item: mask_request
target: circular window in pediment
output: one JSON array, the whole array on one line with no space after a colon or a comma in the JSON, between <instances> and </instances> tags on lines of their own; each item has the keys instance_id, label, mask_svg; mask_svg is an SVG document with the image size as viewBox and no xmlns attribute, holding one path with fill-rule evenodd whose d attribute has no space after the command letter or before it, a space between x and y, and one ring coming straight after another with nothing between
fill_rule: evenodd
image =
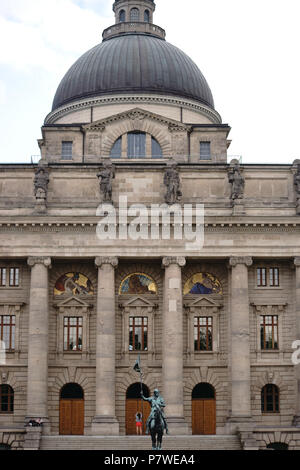
<instances>
[{"instance_id":1,"label":"circular window in pediment","mask_svg":"<svg viewBox=\"0 0 300 470\"><path fill-rule=\"evenodd\" d=\"M157 294L157 286L155 282L149 275L142 273L134 273L129 275L122 281L119 292L120 295L125 294Z\"/></svg>"},{"instance_id":2,"label":"circular window in pediment","mask_svg":"<svg viewBox=\"0 0 300 470\"><path fill-rule=\"evenodd\" d=\"M60 295L68 293L68 294L73 295L87 294L92 295L94 291L93 292L93 287L91 282L86 276L80 273L77 272L73 273L68 273L61 276L56 282L54 290L54 295Z\"/></svg>"},{"instance_id":3,"label":"circular window in pediment","mask_svg":"<svg viewBox=\"0 0 300 470\"><path fill-rule=\"evenodd\" d=\"M197 295L212 294L222 294L223 293L221 284L217 277L209 273L197 273L188 279L184 286L184 295L189 294Z\"/></svg>"}]
</instances>

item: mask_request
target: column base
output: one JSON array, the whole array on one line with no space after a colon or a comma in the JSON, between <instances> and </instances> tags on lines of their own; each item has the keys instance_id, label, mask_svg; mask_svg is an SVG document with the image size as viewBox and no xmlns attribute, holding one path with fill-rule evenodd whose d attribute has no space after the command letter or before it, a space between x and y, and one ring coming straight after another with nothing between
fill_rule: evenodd
<instances>
[{"instance_id":1,"label":"column base","mask_svg":"<svg viewBox=\"0 0 300 470\"><path fill-rule=\"evenodd\" d=\"M238 434L240 438L243 450L258 450L259 448L257 441L256 441L253 433L255 426L255 424L252 417L247 415L243 416L233 416L227 419L226 428L229 434Z\"/></svg>"},{"instance_id":2,"label":"column base","mask_svg":"<svg viewBox=\"0 0 300 470\"><path fill-rule=\"evenodd\" d=\"M169 433L171 435L189 435L191 434L191 430L190 430L188 425L183 417L169 416L166 417Z\"/></svg>"},{"instance_id":3,"label":"column base","mask_svg":"<svg viewBox=\"0 0 300 470\"><path fill-rule=\"evenodd\" d=\"M119 434L119 423L116 418L117 417L111 416L95 416L92 422L91 429L91 434L93 435L106 436L118 436Z\"/></svg>"}]
</instances>

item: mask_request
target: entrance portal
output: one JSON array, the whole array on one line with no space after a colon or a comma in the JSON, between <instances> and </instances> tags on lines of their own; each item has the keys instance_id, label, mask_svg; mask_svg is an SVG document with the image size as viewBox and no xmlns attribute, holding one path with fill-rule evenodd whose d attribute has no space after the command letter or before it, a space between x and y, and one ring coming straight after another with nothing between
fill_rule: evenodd
<instances>
[{"instance_id":1,"label":"entrance portal","mask_svg":"<svg viewBox=\"0 0 300 470\"><path fill-rule=\"evenodd\" d=\"M73 383L69 383L61 389L60 400L60 435L84 435L84 393L82 388L77 384Z\"/></svg>"},{"instance_id":2,"label":"entrance portal","mask_svg":"<svg viewBox=\"0 0 300 470\"><path fill-rule=\"evenodd\" d=\"M143 417L143 434L145 434L146 426L146 422L151 410L150 404L148 402L142 401L141 396L141 383L135 383L128 388L126 395L126 435L136 435L136 413L138 412L142 413ZM147 386L143 384L143 394L147 399L149 396L149 390Z\"/></svg>"},{"instance_id":3,"label":"entrance portal","mask_svg":"<svg viewBox=\"0 0 300 470\"><path fill-rule=\"evenodd\" d=\"M193 389L192 396L192 431L194 435L211 435L216 434L216 408L215 389L210 384L206 383L200 383Z\"/></svg>"}]
</instances>

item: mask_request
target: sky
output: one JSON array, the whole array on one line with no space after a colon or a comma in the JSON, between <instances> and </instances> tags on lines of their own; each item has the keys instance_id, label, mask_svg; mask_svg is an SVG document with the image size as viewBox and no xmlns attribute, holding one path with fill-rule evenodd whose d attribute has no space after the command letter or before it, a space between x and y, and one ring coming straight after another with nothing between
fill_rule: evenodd
<instances>
[{"instance_id":1,"label":"sky","mask_svg":"<svg viewBox=\"0 0 300 470\"><path fill-rule=\"evenodd\" d=\"M167 40L187 53L199 67L206 78L213 93L216 109L221 115L223 123L229 124L232 129L229 138L233 141L228 152L230 156L242 156L242 163L291 163L296 159L300 159L300 122L299 118L300 102L300 62L299 57L300 35L300 0L184 0L156 0L154 23L166 29ZM57 87L70 66L85 52L101 42L102 30L114 23L111 0L0 0L0 163L21 162L31 162L31 155L39 155L37 139L41 138L41 127L46 116L50 112Z\"/></svg>"}]
</instances>

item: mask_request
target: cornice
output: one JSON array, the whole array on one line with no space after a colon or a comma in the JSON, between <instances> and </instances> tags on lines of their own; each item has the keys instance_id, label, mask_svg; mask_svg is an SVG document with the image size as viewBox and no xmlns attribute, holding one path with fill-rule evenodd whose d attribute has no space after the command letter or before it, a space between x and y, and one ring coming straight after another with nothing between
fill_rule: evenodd
<instances>
[{"instance_id":1,"label":"cornice","mask_svg":"<svg viewBox=\"0 0 300 470\"><path fill-rule=\"evenodd\" d=\"M39 221L37 220L24 222L24 221L17 222L5 221L1 222L0 218L0 232L12 232L16 231L21 232L25 231L36 232L54 232L69 231L73 232L90 231L95 231L98 223L96 219L89 221L70 221L66 222L48 221ZM241 233L257 233L263 233L267 232L272 233L280 233L289 231L292 232L296 232L300 231L300 219L296 222L266 223L250 222L246 223L236 222L215 222L205 223L204 226L205 231L210 232Z\"/></svg>"},{"instance_id":2,"label":"cornice","mask_svg":"<svg viewBox=\"0 0 300 470\"><path fill-rule=\"evenodd\" d=\"M161 96L157 95L120 95L122 96L116 95L112 96L102 96L80 100L65 105L49 113L45 118L44 125L56 123L55 121L64 116L83 109L104 105L125 104L164 104L174 106L179 106L188 109L194 110L208 117L213 123L220 124L222 121L221 117L218 112L202 104L184 99L180 97L175 97L164 95Z\"/></svg>"}]
</instances>

